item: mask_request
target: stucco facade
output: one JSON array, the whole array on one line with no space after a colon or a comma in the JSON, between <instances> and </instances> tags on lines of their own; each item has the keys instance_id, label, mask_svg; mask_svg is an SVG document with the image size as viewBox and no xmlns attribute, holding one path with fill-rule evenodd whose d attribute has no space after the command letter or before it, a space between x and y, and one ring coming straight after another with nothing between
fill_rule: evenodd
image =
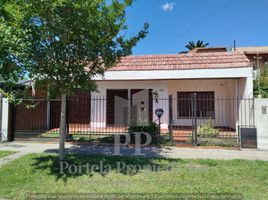
<instances>
[{"instance_id":1,"label":"stucco facade","mask_svg":"<svg viewBox=\"0 0 268 200\"><path fill-rule=\"evenodd\" d=\"M239 119L239 110L243 107L242 102L238 104L232 99L243 98L253 98L253 75L252 70L254 69L247 67L249 68L227 69L213 69L193 70L159 71L150 72L148 71L134 71L112 72L107 72L104 77L100 78L100 77L97 78L98 92L91 93L92 98L107 98L107 90L126 89L129 91L129 100L131 97L131 90L136 89L152 90L158 94L158 102L153 100L153 120L156 121L157 117L154 112L158 108L162 108L165 112L162 118L162 128L167 130L169 122L169 104L168 99L170 94L175 101L177 92L200 92L204 91L214 92L215 99L220 99L215 101L215 117L212 121L219 126L224 126L236 129ZM102 105L102 108L98 108L96 105L92 105L91 120L91 125L95 126L106 127L106 105ZM173 101L173 116L174 124L189 126L192 124L191 119L177 119L177 104ZM104 109L103 114L104 115L101 119L97 117L98 113L98 109ZM205 121L201 119L197 121L199 124ZM145 96L140 95L141 102ZM226 102L222 103L221 98L226 100ZM228 97L230 99L227 103Z\"/></svg>"}]
</instances>

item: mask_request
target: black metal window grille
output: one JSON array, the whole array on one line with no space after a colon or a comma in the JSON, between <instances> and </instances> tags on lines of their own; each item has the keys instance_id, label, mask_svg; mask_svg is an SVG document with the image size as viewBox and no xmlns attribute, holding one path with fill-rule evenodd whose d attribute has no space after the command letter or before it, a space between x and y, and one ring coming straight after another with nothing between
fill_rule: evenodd
<instances>
[{"instance_id":1,"label":"black metal window grille","mask_svg":"<svg viewBox=\"0 0 268 200\"><path fill-rule=\"evenodd\" d=\"M192 104L194 96L195 93L196 95L196 105L197 111L196 111L198 119L199 118L215 118L215 103L214 92L177 92L177 117L180 118L191 118L192 116Z\"/></svg>"}]
</instances>

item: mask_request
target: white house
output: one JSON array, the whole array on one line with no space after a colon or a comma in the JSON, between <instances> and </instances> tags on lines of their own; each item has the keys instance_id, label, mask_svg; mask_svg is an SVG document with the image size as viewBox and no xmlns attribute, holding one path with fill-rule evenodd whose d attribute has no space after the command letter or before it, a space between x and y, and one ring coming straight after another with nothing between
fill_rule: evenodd
<instances>
[{"instance_id":1,"label":"white house","mask_svg":"<svg viewBox=\"0 0 268 200\"><path fill-rule=\"evenodd\" d=\"M129 56L122 59L120 63L107 71L103 77L95 77L98 87L98 91L91 94L92 98L102 98L107 100L107 103L102 105L96 105L96 101L91 101L91 127L105 127L113 125L118 125L127 123L131 119L144 122L158 119L154 113L156 108L163 108L164 112L162 119L162 128L167 130L171 114L175 125L186 126L191 125L190 108L189 102L183 100L191 97L191 93L196 93L198 98L206 98L206 103L200 103L199 107L206 107L206 110L201 108L196 112L201 124L203 119L212 118L216 125L236 129L239 121L243 120L239 113L242 107L250 112L250 106L244 105L242 101L239 102L230 100L219 103L221 98L227 99L240 98L253 98L253 69L248 59L243 53L229 52L223 49L206 49L204 52L201 48L196 50L181 54ZM171 112L170 105L167 100L171 94L173 100ZM217 101L210 101L210 99L220 99ZM158 96L158 101L153 100ZM101 112L104 117L99 117Z\"/></svg>"},{"instance_id":2,"label":"white house","mask_svg":"<svg viewBox=\"0 0 268 200\"><path fill-rule=\"evenodd\" d=\"M95 77L98 88L97 92L88 93L79 91L68 104L68 121L70 133L77 134L121 133L126 131L126 127L133 123L139 125L158 120L154 111L158 108L163 108L164 114L161 119L161 127L163 131L170 129L189 134L192 128L210 121L220 130L222 134L238 137L239 126L250 126L255 124L254 120L253 79L253 69L248 59L244 53L234 52L228 52L222 48L204 48L181 54L165 55L148 55L123 57L120 63L106 71L103 77ZM15 136L25 132L42 133L59 128L60 102L54 100L46 102L42 100L34 110L27 109L22 105L16 106ZM9 124L2 120L2 131ZM196 122L193 127L194 119Z\"/></svg>"}]
</instances>

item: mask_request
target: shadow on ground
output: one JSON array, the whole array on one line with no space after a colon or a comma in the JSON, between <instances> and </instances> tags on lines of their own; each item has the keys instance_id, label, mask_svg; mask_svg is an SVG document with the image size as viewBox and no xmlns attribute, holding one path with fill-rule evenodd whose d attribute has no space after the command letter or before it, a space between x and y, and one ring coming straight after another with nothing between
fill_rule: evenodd
<instances>
[{"instance_id":1,"label":"shadow on ground","mask_svg":"<svg viewBox=\"0 0 268 200\"><path fill-rule=\"evenodd\" d=\"M176 161L175 160L163 158L157 157L159 158L146 158L139 156L127 156L129 157L123 156L95 155L82 155L80 147L76 146L75 148L71 148L67 150L68 153L64 162L59 162L58 154L43 154L39 156L34 157L34 161L32 165L33 170L38 170L47 171L48 175L55 176L56 180L62 179L65 182L67 182L69 178L74 178L86 175L89 177L91 177L97 174L102 176L106 176L111 173L117 173L125 175L131 176L148 171L155 173L165 170L171 170L171 163ZM49 153L55 153L55 150L50 150ZM75 153L79 153L81 154L73 154Z\"/></svg>"},{"instance_id":2,"label":"shadow on ground","mask_svg":"<svg viewBox=\"0 0 268 200\"><path fill-rule=\"evenodd\" d=\"M145 170L149 170L156 173L162 170L169 170L172 159L167 159L162 157L162 153L169 150L156 147L141 147L141 153L145 155L135 156L135 148L131 146L120 147L120 153L124 156L118 156L114 155L115 147L113 146L106 146L83 144L76 145L73 145L65 149L66 154L66 158L65 162L59 162L58 149L47 149L43 155L35 158L33 165L35 170L46 170L51 175L55 176L57 180L62 178L65 182L71 177L77 177L85 175L89 175L91 178L94 174L98 174L105 176L112 172L114 172L126 175L133 175L141 173Z\"/></svg>"},{"instance_id":3,"label":"shadow on ground","mask_svg":"<svg viewBox=\"0 0 268 200\"><path fill-rule=\"evenodd\" d=\"M117 155L119 154L115 154L115 148L117 148L113 145L105 145L85 144L77 144L69 147L65 149L66 153L69 154L90 155ZM151 158L157 158L162 157L163 154L169 152L169 149L167 148L155 147L151 146L147 146L139 148L141 149L141 156ZM133 146L124 146L120 147L120 154L126 156L134 156L138 154L136 153L135 152L135 147ZM44 152L49 153L58 153L58 149L48 149Z\"/></svg>"}]
</instances>

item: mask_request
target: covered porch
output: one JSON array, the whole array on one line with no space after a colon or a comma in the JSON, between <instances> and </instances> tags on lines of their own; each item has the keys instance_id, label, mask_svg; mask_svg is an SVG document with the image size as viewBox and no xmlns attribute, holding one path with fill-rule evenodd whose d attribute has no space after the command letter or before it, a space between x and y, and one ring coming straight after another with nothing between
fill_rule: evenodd
<instances>
[{"instance_id":1,"label":"covered porch","mask_svg":"<svg viewBox=\"0 0 268 200\"><path fill-rule=\"evenodd\" d=\"M200 125L206 123L211 120L214 126L224 129L236 130L239 123L242 124L243 119L241 111L239 112L242 108L246 107L246 111L250 112L250 101L247 102L246 99L251 97L247 80L242 78L226 79L192 79L176 80L120 81L98 81L98 88L99 92L95 92L91 94L91 127L127 126L131 124L142 125L152 121L156 122L158 119L154 112L157 108L161 108L165 111L161 119L161 128L167 131L172 122L174 129L183 127L187 128L192 126L192 95L196 94L197 102L197 124ZM97 103L98 98L103 98L106 102L101 104Z\"/></svg>"}]
</instances>

